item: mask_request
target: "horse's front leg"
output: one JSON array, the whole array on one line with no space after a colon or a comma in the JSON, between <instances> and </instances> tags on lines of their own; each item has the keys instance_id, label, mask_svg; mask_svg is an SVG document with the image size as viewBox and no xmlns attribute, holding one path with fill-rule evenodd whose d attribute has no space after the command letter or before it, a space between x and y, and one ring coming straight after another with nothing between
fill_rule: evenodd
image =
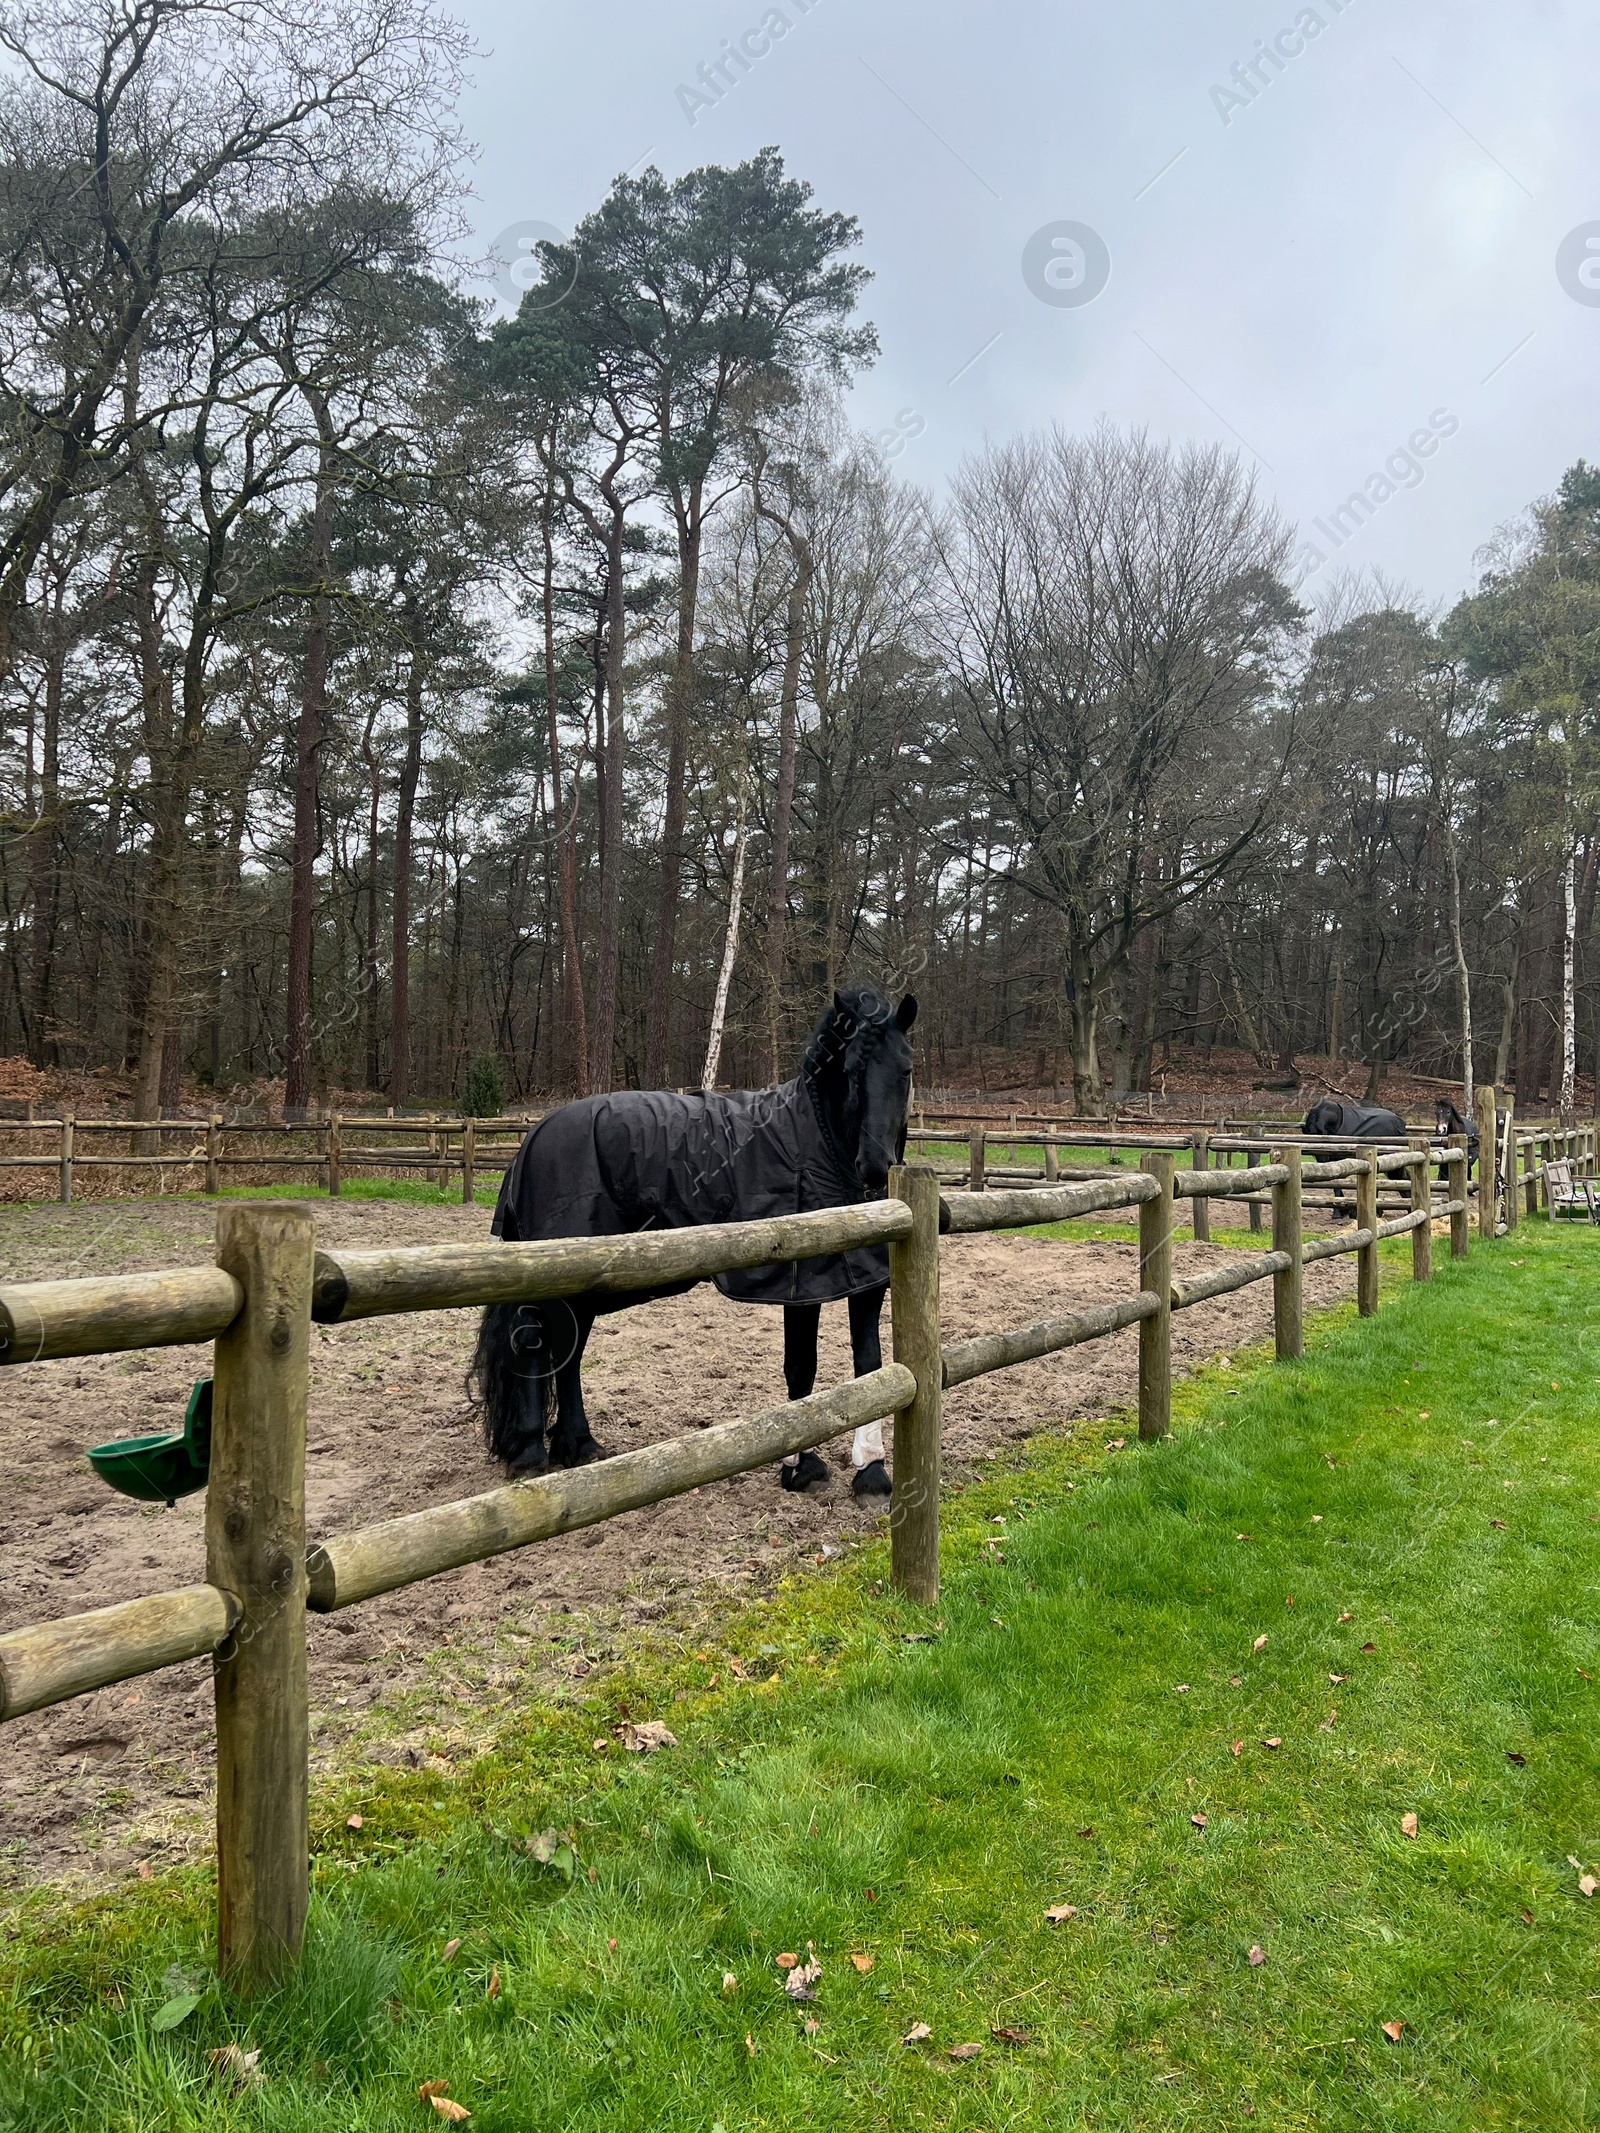
<instances>
[{"instance_id":1,"label":"horse's front leg","mask_svg":"<svg viewBox=\"0 0 1600 2133\"><path fill-rule=\"evenodd\" d=\"M880 1320L886 1289L880 1288L853 1294L848 1300L854 1372L858 1378L882 1367ZM857 1428L852 1442L852 1492L860 1498L887 1497L892 1493L892 1483L885 1464L885 1448L881 1420Z\"/></svg>"},{"instance_id":2,"label":"horse's front leg","mask_svg":"<svg viewBox=\"0 0 1600 2133\"><path fill-rule=\"evenodd\" d=\"M806 1397L815 1387L818 1362L818 1342L821 1306L816 1304L784 1305L784 1373L787 1396L791 1401ZM814 1449L787 1458L780 1467L780 1482L785 1491L800 1492L827 1485L830 1478L826 1464Z\"/></svg>"},{"instance_id":3,"label":"horse's front leg","mask_svg":"<svg viewBox=\"0 0 1600 2133\"><path fill-rule=\"evenodd\" d=\"M550 1344L556 1399L556 1420L548 1435L551 1465L567 1468L589 1464L608 1456L592 1435L584 1407L581 1380L582 1357L596 1313L579 1302L564 1300L543 1306Z\"/></svg>"}]
</instances>

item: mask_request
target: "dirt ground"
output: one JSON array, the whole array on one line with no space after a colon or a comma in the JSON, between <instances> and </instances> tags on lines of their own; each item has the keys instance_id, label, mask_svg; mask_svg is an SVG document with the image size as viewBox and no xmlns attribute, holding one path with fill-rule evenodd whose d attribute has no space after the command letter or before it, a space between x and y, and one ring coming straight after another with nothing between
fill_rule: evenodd
<instances>
[{"instance_id":1,"label":"dirt ground","mask_svg":"<svg viewBox=\"0 0 1600 2133\"><path fill-rule=\"evenodd\" d=\"M467 1753L518 1684L570 1682L613 1653L634 1625L691 1620L721 1596L760 1591L798 1565L836 1555L880 1520L849 1494L847 1437L826 1450L837 1476L823 1495L793 1498L764 1470L310 1622L311 1688L317 1763L349 1756L410 1763ZM190 1383L209 1369L209 1350L199 1347L26 1366L0 1373L0 1495L6 1504L0 1631L190 1582L203 1576L202 1496L165 1509L116 1496L86 1466L87 1444L180 1424ZM0 1886L66 1879L103 1883L206 1841L213 1767L209 1663L195 1662L8 1723L0 1772ZM307 1515L312 1538L493 1486L501 1478L479 1442L461 1395L475 1314L454 1311L320 1328L314 1337ZM586 1397L597 1436L616 1452L758 1410L782 1399L780 1313L725 1303L708 1284L688 1296L636 1308L599 1321L586 1358ZM1133 1245L996 1236L945 1240L942 1316L947 1339L1021 1323L1130 1292L1136 1276ZM946 1472L957 1480L1012 1441L1110 1413L1135 1397L1137 1336L1135 1331L991 1376L948 1395ZM207 1260L214 1216L202 1203L153 1202L0 1211L0 1279L39 1279ZM318 1233L336 1246L482 1237L484 1210L351 1201L317 1205ZM1173 1324L1176 1370L1270 1332L1271 1284L1267 1282L1187 1310ZM1344 1259L1306 1269L1307 1307L1326 1305L1350 1290L1354 1267ZM844 1309L824 1312L821 1384L850 1371ZM1219 1247L1178 1244L1180 1276L1216 1262Z\"/></svg>"}]
</instances>

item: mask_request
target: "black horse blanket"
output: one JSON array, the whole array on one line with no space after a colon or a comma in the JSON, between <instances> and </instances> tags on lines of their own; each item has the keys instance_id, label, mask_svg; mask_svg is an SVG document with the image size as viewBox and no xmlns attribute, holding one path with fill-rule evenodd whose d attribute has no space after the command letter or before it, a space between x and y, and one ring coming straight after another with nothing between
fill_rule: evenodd
<instances>
[{"instance_id":1,"label":"black horse blanket","mask_svg":"<svg viewBox=\"0 0 1600 2133\"><path fill-rule=\"evenodd\" d=\"M1308 1133L1343 1137L1406 1138L1408 1130L1403 1119L1391 1110L1340 1102L1335 1099L1324 1099L1314 1105L1304 1121L1303 1130Z\"/></svg>"},{"instance_id":2,"label":"black horse blanket","mask_svg":"<svg viewBox=\"0 0 1600 2133\"><path fill-rule=\"evenodd\" d=\"M759 1219L852 1204L862 1199L860 1184L837 1155L808 1082L801 1078L765 1091L725 1093L619 1092L568 1102L529 1131L502 1183L492 1230L508 1242L612 1235ZM714 1275L718 1290L733 1300L771 1304L820 1304L888 1283L888 1249L881 1246Z\"/></svg>"}]
</instances>

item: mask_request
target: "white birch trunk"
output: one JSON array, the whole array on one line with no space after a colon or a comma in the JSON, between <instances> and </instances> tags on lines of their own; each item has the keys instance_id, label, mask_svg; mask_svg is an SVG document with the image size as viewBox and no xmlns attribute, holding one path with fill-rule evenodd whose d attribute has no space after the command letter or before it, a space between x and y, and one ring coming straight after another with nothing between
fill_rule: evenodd
<instances>
[{"instance_id":1,"label":"white birch trunk","mask_svg":"<svg viewBox=\"0 0 1600 2133\"><path fill-rule=\"evenodd\" d=\"M1470 1121L1474 1115L1473 1031L1469 972L1464 946L1461 915L1460 872L1454 828L1453 800L1447 805L1445 826L1451 890L1450 919L1452 942L1458 988L1464 1098L1461 1114Z\"/></svg>"},{"instance_id":2,"label":"white birch trunk","mask_svg":"<svg viewBox=\"0 0 1600 2133\"><path fill-rule=\"evenodd\" d=\"M712 1091L716 1084L725 1027L727 1005L739 944L747 838L747 800L745 789L741 788L731 881L728 921L723 956L714 997L707 1052L701 1084L703 1091Z\"/></svg>"},{"instance_id":3,"label":"white birch trunk","mask_svg":"<svg viewBox=\"0 0 1600 2133\"><path fill-rule=\"evenodd\" d=\"M1563 1123L1570 1123L1575 1114L1575 1020L1576 866L1576 848L1569 836L1564 872L1564 916L1562 970L1562 1063L1559 1108Z\"/></svg>"}]
</instances>

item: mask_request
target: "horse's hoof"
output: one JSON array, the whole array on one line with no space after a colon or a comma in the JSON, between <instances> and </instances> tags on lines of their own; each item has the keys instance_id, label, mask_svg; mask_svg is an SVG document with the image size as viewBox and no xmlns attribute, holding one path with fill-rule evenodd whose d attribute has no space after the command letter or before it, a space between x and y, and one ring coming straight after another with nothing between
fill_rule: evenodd
<instances>
[{"instance_id":1,"label":"horse's hoof","mask_svg":"<svg viewBox=\"0 0 1600 2133\"><path fill-rule=\"evenodd\" d=\"M876 1459L853 1473L851 1484L852 1493L861 1498L873 1497L888 1498L892 1492L892 1482L882 1459Z\"/></svg>"},{"instance_id":2,"label":"horse's hoof","mask_svg":"<svg viewBox=\"0 0 1600 2133\"><path fill-rule=\"evenodd\" d=\"M577 1468L602 1461L610 1455L591 1435L570 1446L551 1446L551 1465L565 1469Z\"/></svg>"},{"instance_id":3,"label":"horse's hoof","mask_svg":"<svg viewBox=\"0 0 1600 2133\"><path fill-rule=\"evenodd\" d=\"M826 1486L831 1479L826 1464L814 1450L804 1451L795 1466L780 1466L780 1483L786 1491L798 1493L806 1492L813 1488Z\"/></svg>"},{"instance_id":4,"label":"horse's hoof","mask_svg":"<svg viewBox=\"0 0 1600 2133\"><path fill-rule=\"evenodd\" d=\"M542 1442L525 1450L505 1462L508 1479L515 1480L536 1477L549 1471L550 1459Z\"/></svg>"}]
</instances>

